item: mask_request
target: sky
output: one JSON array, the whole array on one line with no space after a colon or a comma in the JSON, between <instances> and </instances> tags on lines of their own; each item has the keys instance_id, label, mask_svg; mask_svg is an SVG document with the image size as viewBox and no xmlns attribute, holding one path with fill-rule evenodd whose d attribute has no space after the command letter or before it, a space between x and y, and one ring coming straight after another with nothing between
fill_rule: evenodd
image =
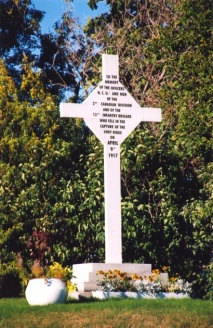
<instances>
[{"instance_id":1,"label":"sky","mask_svg":"<svg viewBox=\"0 0 213 328\"><path fill-rule=\"evenodd\" d=\"M56 21L60 19L62 15L66 10L66 3L62 0L32 0L33 5L34 3L35 9L36 9L44 11L46 13L43 20L41 24L42 32L42 33L46 33L54 31L53 30L53 25ZM93 17L98 15L103 12L107 12L107 7L104 0L100 1L98 4L98 10L91 10L87 4L87 0L75 0L73 1L74 13L74 17L78 16L82 25L86 24L86 22L89 17Z\"/></svg>"}]
</instances>

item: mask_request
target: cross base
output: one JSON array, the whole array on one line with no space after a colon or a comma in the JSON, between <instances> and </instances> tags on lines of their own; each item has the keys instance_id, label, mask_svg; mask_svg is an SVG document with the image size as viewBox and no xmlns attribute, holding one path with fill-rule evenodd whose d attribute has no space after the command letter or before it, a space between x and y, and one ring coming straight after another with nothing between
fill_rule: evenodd
<instances>
[{"instance_id":1,"label":"cross base","mask_svg":"<svg viewBox=\"0 0 213 328\"><path fill-rule=\"evenodd\" d=\"M111 263L113 264L107 263L85 263L81 264L77 264L73 265L73 276L76 277L72 279L72 282L76 284L78 289L79 293L91 292L99 289L97 282L98 277L96 275L99 270L106 271L112 270L112 271L116 269L122 272L127 272L130 276L135 273L141 276L150 276L152 273L152 269L151 264L146 264L124 263L117 263L119 264ZM163 274L162 278L165 282L169 279L167 274Z\"/></svg>"}]
</instances>

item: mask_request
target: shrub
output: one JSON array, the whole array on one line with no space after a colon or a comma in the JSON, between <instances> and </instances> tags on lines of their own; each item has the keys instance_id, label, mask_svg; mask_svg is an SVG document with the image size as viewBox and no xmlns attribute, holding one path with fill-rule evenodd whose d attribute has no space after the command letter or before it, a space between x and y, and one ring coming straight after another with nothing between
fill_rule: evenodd
<instances>
[{"instance_id":1,"label":"shrub","mask_svg":"<svg viewBox=\"0 0 213 328\"><path fill-rule=\"evenodd\" d=\"M193 285L193 296L197 298L200 298L208 300L213 300L213 262L210 262L210 264L206 266L203 267L201 272L200 274L195 281Z\"/></svg>"},{"instance_id":2,"label":"shrub","mask_svg":"<svg viewBox=\"0 0 213 328\"><path fill-rule=\"evenodd\" d=\"M4 298L17 297L23 296L24 290L25 280L24 278L25 276L23 268L19 268L14 265L13 263L8 265L0 264L0 298Z\"/></svg>"}]
</instances>

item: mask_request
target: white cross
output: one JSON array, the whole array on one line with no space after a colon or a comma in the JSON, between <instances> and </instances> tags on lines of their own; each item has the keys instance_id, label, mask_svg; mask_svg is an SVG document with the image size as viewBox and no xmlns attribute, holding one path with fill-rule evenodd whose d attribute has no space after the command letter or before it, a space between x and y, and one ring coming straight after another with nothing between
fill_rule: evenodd
<instances>
[{"instance_id":1,"label":"white cross","mask_svg":"<svg viewBox=\"0 0 213 328\"><path fill-rule=\"evenodd\" d=\"M133 98L119 81L119 64L117 55L108 55L104 54L102 57L102 81L94 90L82 104L64 103L60 104L60 117L83 118L87 125L104 145L104 179L105 201L105 263L122 263L122 246L121 223L121 200L120 155L120 145L125 139L135 128L141 121L154 122L161 122L161 108L151 108L141 107Z\"/></svg>"}]
</instances>

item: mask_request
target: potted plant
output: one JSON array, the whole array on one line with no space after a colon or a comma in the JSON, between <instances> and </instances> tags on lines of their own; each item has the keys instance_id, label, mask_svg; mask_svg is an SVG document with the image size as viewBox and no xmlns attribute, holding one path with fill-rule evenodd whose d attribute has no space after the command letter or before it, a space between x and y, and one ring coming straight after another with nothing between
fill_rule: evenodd
<instances>
[{"instance_id":1,"label":"potted plant","mask_svg":"<svg viewBox=\"0 0 213 328\"><path fill-rule=\"evenodd\" d=\"M30 279L27 286L25 293L27 301L31 305L45 305L57 303L62 303L66 301L68 293L68 289L74 289L74 287L69 280L72 278L72 272L71 268L67 267L63 268L59 263L55 262L51 265L49 260L48 260L51 249L51 241L50 236L47 232L34 231L32 235L29 239L27 243L27 248L30 252L31 257L33 262L31 269Z\"/></svg>"}]
</instances>

